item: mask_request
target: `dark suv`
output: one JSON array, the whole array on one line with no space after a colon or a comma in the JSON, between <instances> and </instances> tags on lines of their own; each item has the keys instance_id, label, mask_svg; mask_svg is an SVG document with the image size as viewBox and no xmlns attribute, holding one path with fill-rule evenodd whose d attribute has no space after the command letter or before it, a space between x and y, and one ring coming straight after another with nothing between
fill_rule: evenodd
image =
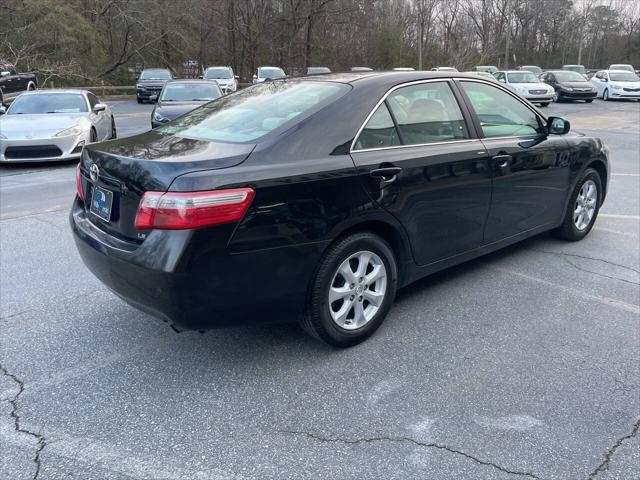
<instances>
[{"instance_id":1,"label":"dark suv","mask_svg":"<svg viewBox=\"0 0 640 480\"><path fill-rule=\"evenodd\" d=\"M4 60L0 59L0 105L11 103L17 96L26 91L37 89L37 80L35 75L30 73L18 73L14 65Z\"/></svg>"},{"instance_id":2,"label":"dark suv","mask_svg":"<svg viewBox=\"0 0 640 480\"><path fill-rule=\"evenodd\" d=\"M170 70L163 68L149 68L147 69L143 69L136 83L136 95L138 103L142 103L146 100L149 100L151 96L155 95L157 99L166 82L173 79Z\"/></svg>"}]
</instances>

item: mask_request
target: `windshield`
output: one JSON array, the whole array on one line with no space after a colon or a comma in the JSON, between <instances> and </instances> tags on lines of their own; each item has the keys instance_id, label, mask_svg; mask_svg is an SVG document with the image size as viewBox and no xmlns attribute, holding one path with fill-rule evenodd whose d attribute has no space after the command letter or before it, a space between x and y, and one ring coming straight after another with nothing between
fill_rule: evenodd
<instances>
[{"instance_id":1,"label":"windshield","mask_svg":"<svg viewBox=\"0 0 640 480\"><path fill-rule=\"evenodd\" d=\"M610 80L615 81L620 81L635 82L640 80L638 76L634 73L628 72L619 72L615 73L613 72L609 72L609 74Z\"/></svg>"},{"instance_id":2,"label":"windshield","mask_svg":"<svg viewBox=\"0 0 640 480\"><path fill-rule=\"evenodd\" d=\"M209 79L230 79L233 77L233 73L230 68L222 67L211 67L206 69L204 76L204 78Z\"/></svg>"},{"instance_id":3,"label":"windshield","mask_svg":"<svg viewBox=\"0 0 640 480\"><path fill-rule=\"evenodd\" d=\"M169 70L163 69L154 69L150 70L143 70L140 76L140 80L145 80L156 79L167 80L172 78Z\"/></svg>"},{"instance_id":4,"label":"windshield","mask_svg":"<svg viewBox=\"0 0 640 480\"><path fill-rule=\"evenodd\" d=\"M269 79L277 78L281 78L285 76L285 74L283 70L279 68L271 67L267 67L269 68L260 68L259 71L259 78L271 78Z\"/></svg>"},{"instance_id":5,"label":"windshield","mask_svg":"<svg viewBox=\"0 0 640 480\"><path fill-rule=\"evenodd\" d=\"M585 82L585 78L580 74L576 72L572 71L560 71L556 72L553 72L559 82Z\"/></svg>"},{"instance_id":6,"label":"windshield","mask_svg":"<svg viewBox=\"0 0 640 480\"><path fill-rule=\"evenodd\" d=\"M539 79L532 73L527 71L518 72L508 73L507 75L509 83L540 83Z\"/></svg>"},{"instance_id":7,"label":"windshield","mask_svg":"<svg viewBox=\"0 0 640 480\"><path fill-rule=\"evenodd\" d=\"M331 73L330 69L326 67L308 67L307 72L308 75L326 74Z\"/></svg>"},{"instance_id":8,"label":"windshield","mask_svg":"<svg viewBox=\"0 0 640 480\"><path fill-rule=\"evenodd\" d=\"M563 70L565 70L577 72L582 74L586 73L586 70L584 66L578 65L568 65L563 67Z\"/></svg>"},{"instance_id":9,"label":"windshield","mask_svg":"<svg viewBox=\"0 0 640 480\"><path fill-rule=\"evenodd\" d=\"M214 141L244 142L256 140L291 120L306 113L311 113L333 101L348 91L350 87L344 84L306 81L278 81L259 84L202 106L166 125L159 127L153 131L192 139Z\"/></svg>"},{"instance_id":10,"label":"windshield","mask_svg":"<svg viewBox=\"0 0 640 480\"><path fill-rule=\"evenodd\" d=\"M635 73L633 66L626 64L614 64L610 66L609 70L623 70Z\"/></svg>"},{"instance_id":11,"label":"windshield","mask_svg":"<svg viewBox=\"0 0 640 480\"><path fill-rule=\"evenodd\" d=\"M164 87L159 101L166 102L178 102L201 101L210 101L221 97L222 93L218 85L211 83L169 83Z\"/></svg>"},{"instance_id":12,"label":"windshield","mask_svg":"<svg viewBox=\"0 0 640 480\"><path fill-rule=\"evenodd\" d=\"M524 71L528 71L534 73L534 74L538 74L542 73L542 69L540 67L534 66L523 66L519 68Z\"/></svg>"},{"instance_id":13,"label":"windshield","mask_svg":"<svg viewBox=\"0 0 640 480\"><path fill-rule=\"evenodd\" d=\"M54 94L45 94L23 95L16 98L6 114L34 114L75 113L88 112L88 107L85 98L82 94L65 94L58 93Z\"/></svg>"}]
</instances>

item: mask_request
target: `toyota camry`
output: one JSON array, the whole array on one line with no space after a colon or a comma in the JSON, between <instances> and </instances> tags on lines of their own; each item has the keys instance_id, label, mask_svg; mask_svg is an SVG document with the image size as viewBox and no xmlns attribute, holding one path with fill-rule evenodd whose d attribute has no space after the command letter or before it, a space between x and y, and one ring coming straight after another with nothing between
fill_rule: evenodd
<instances>
[{"instance_id":1,"label":"toyota camry","mask_svg":"<svg viewBox=\"0 0 640 480\"><path fill-rule=\"evenodd\" d=\"M599 139L571 132L568 120L545 116L523 98L498 83L476 76L446 72L366 72L270 81L218 99L149 132L133 137L86 146L77 171L77 195L69 219L84 264L109 288L128 303L170 323L176 329L201 330L248 321L297 320L312 335L331 344L344 347L360 343L380 326L392 306L396 290L422 277L551 229L570 242L584 238L593 226L609 186L608 148Z\"/></svg>"}]
</instances>

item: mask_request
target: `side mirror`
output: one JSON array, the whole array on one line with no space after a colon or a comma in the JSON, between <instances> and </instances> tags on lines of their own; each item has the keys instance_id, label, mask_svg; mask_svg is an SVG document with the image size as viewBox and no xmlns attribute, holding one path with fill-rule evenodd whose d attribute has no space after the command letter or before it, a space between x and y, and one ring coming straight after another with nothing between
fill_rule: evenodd
<instances>
[{"instance_id":1,"label":"side mirror","mask_svg":"<svg viewBox=\"0 0 640 480\"><path fill-rule=\"evenodd\" d=\"M255 80L258 78L256 74L254 74L252 78Z\"/></svg>"},{"instance_id":2,"label":"side mirror","mask_svg":"<svg viewBox=\"0 0 640 480\"><path fill-rule=\"evenodd\" d=\"M149 97L149 99L152 103L156 103L158 99L158 95L154 94Z\"/></svg>"},{"instance_id":3,"label":"side mirror","mask_svg":"<svg viewBox=\"0 0 640 480\"><path fill-rule=\"evenodd\" d=\"M2 115L6 113L6 107L5 107L1 105L0 106L0 115Z\"/></svg>"},{"instance_id":4,"label":"side mirror","mask_svg":"<svg viewBox=\"0 0 640 480\"><path fill-rule=\"evenodd\" d=\"M504 78L501 78L497 80L502 83L506 83L506 80Z\"/></svg>"},{"instance_id":5,"label":"side mirror","mask_svg":"<svg viewBox=\"0 0 640 480\"><path fill-rule=\"evenodd\" d=\"M608 82L608 80L609 79L605 78L600 79L604 82Z\"/></svg>"},{"instance_id":6,"label":"side mirror","mask_svg":"<svg viewBox=\"0 0 640 480\"><path fill-rule=\"evenodd\" d=\"M2 77L10 75L10 72L8 71L1 71L0 73L0 77Z\"/></svg>"},{"instance_id":7,"label":"side mirror","mask_svg":"<svg viewBox=\"0 0 640 480\"><path fill-rule=\"evenodd\" d=\"M240 77L238 75L234 75L234 78L237 80L239 80Z\"/></svg>"},{"instance_id":8,"label":"side mirror","mask_svg":"<svg viewBox=\"0 0 640 480\"><path fill-rule=\"evenodd\" d=\"M547 124L547 130L549 134L559 135L563 135L569 132L570 128L570 124L569 121L559 117L549 117Z\"/></svg>"},{"instance_id":9,"label":"side mirror","mask_svg":"<svg viewBox=\"0 0 640 480\"><path fill-rule=\"evenodd\" d=\"M101 103L97 103L93 108L93 112L97 113L106 110L106 105Z\"/></svg>"}]
</instances>

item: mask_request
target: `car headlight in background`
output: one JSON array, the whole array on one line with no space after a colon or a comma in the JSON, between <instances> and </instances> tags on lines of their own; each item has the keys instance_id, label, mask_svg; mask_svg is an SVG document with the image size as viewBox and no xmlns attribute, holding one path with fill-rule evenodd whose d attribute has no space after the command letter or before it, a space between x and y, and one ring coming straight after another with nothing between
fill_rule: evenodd
<instances>
[{"instance_id":1,"label":"car headlight in background","mask_svg":"<svg viewBox=\"0 0 640 480\"><path fill-rule=\"evenodd\" d=\"M56 136L54 137L59 137L76 136L80 135L83 132L82 127L78 126L74 126L63 130L54 135Z\"/></svg>"},{"instance_id":2,"label":"car headlight in background","mask_svg":"<svg viewBox=\"0 0 640 480\"><path fill-rule=\"evenodd\" d=\"M170 120L156 111L154 111L153 115L153 119L158 122L167 122Z\"/></svg>"},{"instance_id":3,"label":"car headlight in background","mask_svg":"<svg viewBox=\"0 0 640 480\"><path fill-rule=\"evenodd\" d=\"M611 89L614 90L620 90L621 88L620 86L615 84L611 84Z\"/></svg>"},{"instance_id":4,"label":"car headlight in background","mask_svg":"<svg viewBox=\"0 0 640 480\"><path fill-rule=\"evenodd\" d=\"M570 87L564 87L564 90L571 92L574 91L574 88Z\"/></svg>"},{"instance_id":5,"label":"car headlight in background","mask_svg":"<svg viewBox=\"0 0 640 480\"><path fill-rule=\"evenodd\" d=\"M144 89L144 86L140 84L136 84L136 88L138 89L142 89L140 90Z\"/></svg>"},{"instance_id":6,"label":"car headlight in background","mask_svg":"<svg viewBox=\"0 0 640 480\"><path fill-rule=\"evenodd\" d=\"M523 94L527 93L527 91L526 89L522 87L516 86L515 89L517 93Z\"/></svg>"}]
</instances>

